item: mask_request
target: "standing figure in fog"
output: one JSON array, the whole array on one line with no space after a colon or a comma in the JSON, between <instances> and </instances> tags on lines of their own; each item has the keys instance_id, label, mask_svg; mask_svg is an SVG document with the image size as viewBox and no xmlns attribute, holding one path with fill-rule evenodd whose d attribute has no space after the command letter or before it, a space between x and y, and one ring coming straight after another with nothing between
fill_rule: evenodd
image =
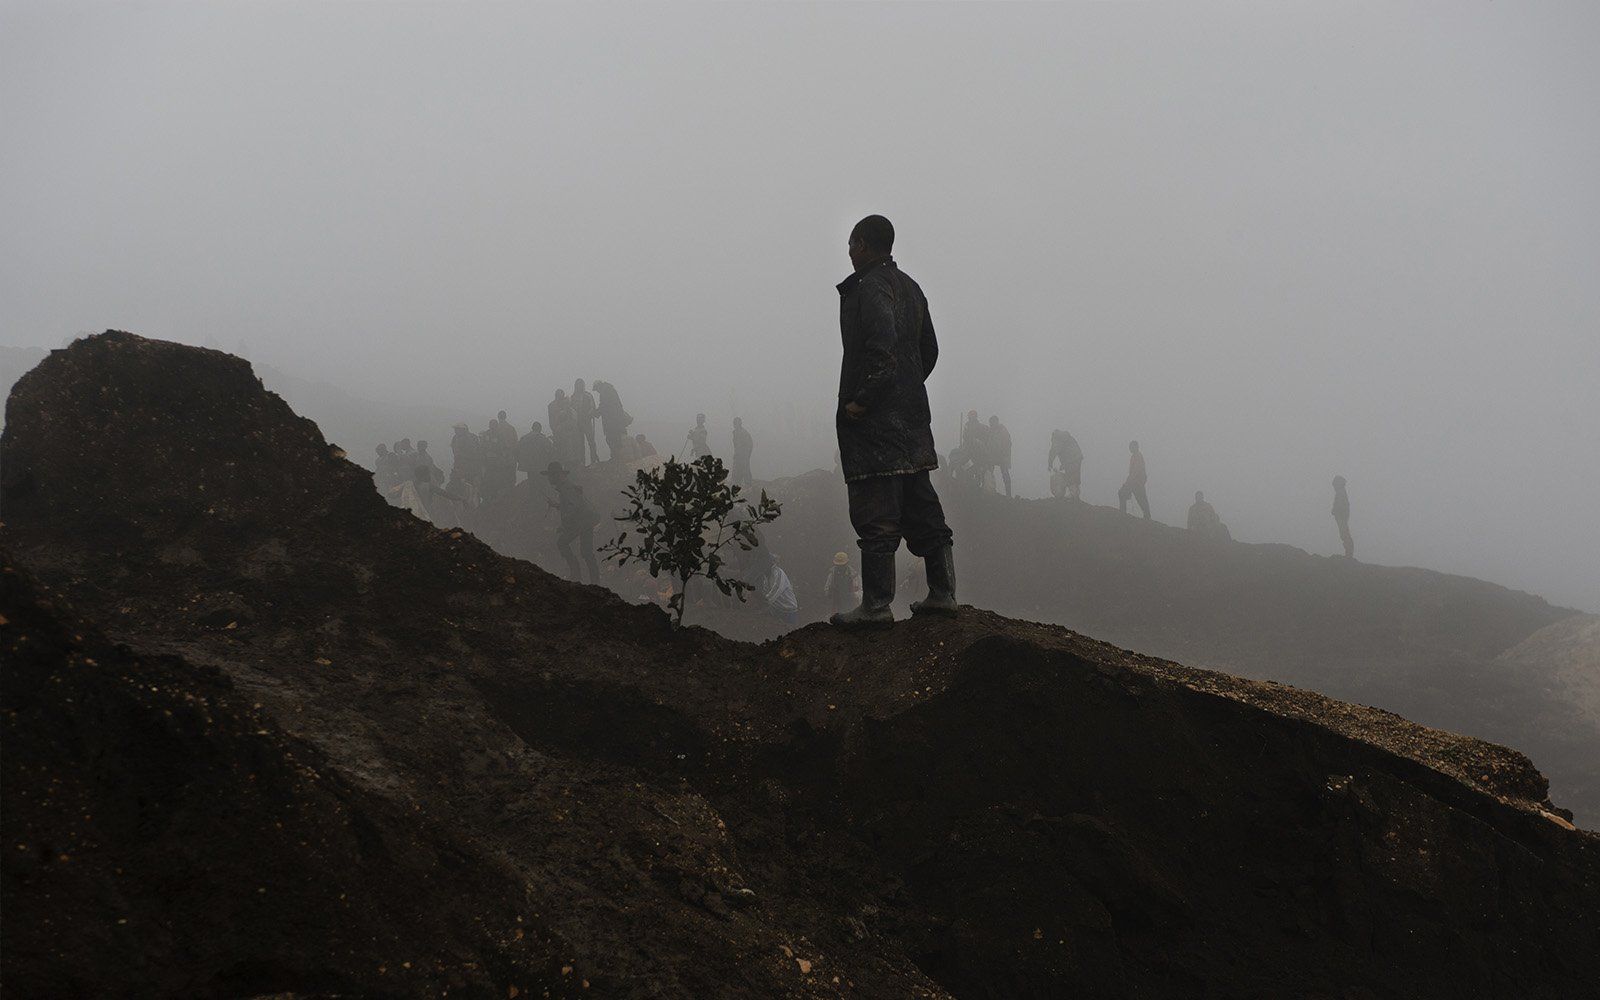
<instances>
[{"instance_id":1,"label":"standing figure in fog","mask_svg":"<svg viewBox=\"0 0 1600 1000\"><path fill-rule=\"evenodd\" d=\"M1349 527L1350 507L1345 478L1340 475L1333 478L1334 500L1331 512L1337 524L1346 559L1353 559L1354 543Z\"/></svg>"},{"instance_id":2,"label":"standing figure in fog","mask_svg":"<svg viewBox=\"0 0 1600 1000\"><path fill-rule=\"evenodd\" d=\"M1059 461L1060 469L1051 476L1052 494L1059 499L1069 495L1074 500L1080 499L1081 473L1083 453L1076 439L1067 431L1058 429L1052 432L1051 447L1047 461L1047 471L1053 470Z\"/></svg>"},{"instance_id":3,"label":"standing figure in fog","mask_svg":"<svg viewBox=\"0 0 1600 1000\"><path fill-rule=\"evenodd\" d=\"M584 496L582 488L571 481L566 470L559 461L552 461L542 475L547 478L558 499L550 503L559 511L558 550L567 566L570 579L582 583L579 558L587 571L589 584L599 583L599 571L594 547L593 530L601 518ZM572 547L576 541L579 551L575 554Z\"/></svg>"},{"instance_id":4,"label":"standing figure in fog","mask_svg":"<svg viewBox=\"0 0 1600 1000\"><path fill-rule=\"evenodd\" d=\"M988 427L988 438L990 445L988 457L992 468L998 468L1004 484L1005 493L1008 497L1012 497L1011 474L1012 450L1012 440L1008 430L1000 421L997 415L991 415Z\"/></svg>"},{"instance_id":5,"label":"standing figure in fog","mask_svg":"<svg viewBox=\"0 0 1600 1000\"><path fill-rule=\"evenodd\" d=\"M587 451L580 457L579 465L599 463L599 459L595 433L595 422L600 415L593 395L586 389L584 379L575 379L573 394L571 398L574 414Z\"/></svg>"},{"instance_id":6,"label":"standing figure in fog","mask_svg":"<svg viewBox=\"0 0 1600 1000\"><path fill-rule=\"evenodd\" d=\"M686 441L688 448L688 458L691 460L711 454L708 441L709 437L709 430L706 424L706 417L704 413L697 414L695 427L687 434Z\"/></svg>"},{"instance_id":7,"label":"standing figure in fog","mask_svg":"<svg viewBox=\"0 0 1600 1000\"><path fill-rule=\"evenodd\" d=\"M753 447L753 439L743 425L741 417L734 417L733 422L732 440L733 450L733 463L731 480L732 484L748 487L754 483L750 464Z\"/></svg>"},{"instance_id":8,"label":"standing figure in fog","mask_svg":"<svg viewBox=\"0 0 1600 1000\"><path fill-rule=\"evenodd\" d=\"M899 269L891 254L895 231L887 218L875 215L862 219L853 229L847 245L854 272L838 285L843 352L836 427L851 519L862 553L862 604L856 609L831 616L835 625L891 624L895 582L895 554L903 537L912 554L925 558L929 597L910 606L913 613L955 614L957 609L951 532L928 472L938 467L925 382L937 362L938 348L926 298L916 282Z\"/></svg>"},{"instance_id":9,"label":"standing figure in fog","mask_svg":"<svg viewBox=\"0 0 1600 1000\"><path fill-rule=\"evenodd\" d=\"M1128 475L1118 494L1119 500L1119 510L1126 514L1129 498L1136 500L1143 513L1144 519L1150 519L1151 515L1146 492L1147 475L1145 461L1137 441L1131 441L1129 445L1130 458Z\"/></svg>"}]
</instances>

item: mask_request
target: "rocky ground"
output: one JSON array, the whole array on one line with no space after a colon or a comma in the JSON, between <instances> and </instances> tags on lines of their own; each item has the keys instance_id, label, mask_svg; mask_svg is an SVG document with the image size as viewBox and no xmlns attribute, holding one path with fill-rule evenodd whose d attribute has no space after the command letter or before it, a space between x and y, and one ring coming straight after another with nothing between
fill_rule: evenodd
<instances>
[{"instance_id":1,"label":"rocky ground","mask_svg":"<svg viewBox=\"0 0 1600 1000\"><path fill-rule=\"evenodd\" d=\"M1492 583L1420 569L1371 565L1275 544L1216 543L1184 530L1082 503L1055 499L1013 500L941 478L940 490L958 540L957 559L963 599L1012 617L1058 624L1137 650L1258 679L1291 683L1516 747L1540 762L1561 801L1574 810L1581 825L1600 828L1600 713L1594 692L1600 681L1600 633L1594 619ZM821 471L761 484L784 504L784 515L764 532L797 588L804 622L823 620L828 610L821 588L834 551L855 552L841 479ZM563 572L553 541L555 521L525 482L516 493L473 513L472 530L497 550ZM694 607L688 619L735 638L765 640L786 628L754 610ZM632 472L604 462L579 474L591 497L615 497ZM897 598L899 613L924 592L918 562L902 555L901 572L912 577ZM605 581L626 598L638 597L628 573L609 573Z\"/></svg>"},{"instance_id":2,"label":"rocky ground","mask_svg":"<svg viewBox=\"0 0 1600 1000\"><path fill-rule=\"evenodd\" d=\"M1062 629L978 613L860 636L810 626L758 647L695 628L674 632L660 611L575 585L383 504L367 475L259 384L245 362L215 352L106 333L54 354L18 384L8 404L3 472L3 778L0 973L16 995L898 996L1281 997L1576 996L1600 978L1600 838L1572 827L1522 754L1307 692L1141 657Z\"/></svg>"}]
</instances>

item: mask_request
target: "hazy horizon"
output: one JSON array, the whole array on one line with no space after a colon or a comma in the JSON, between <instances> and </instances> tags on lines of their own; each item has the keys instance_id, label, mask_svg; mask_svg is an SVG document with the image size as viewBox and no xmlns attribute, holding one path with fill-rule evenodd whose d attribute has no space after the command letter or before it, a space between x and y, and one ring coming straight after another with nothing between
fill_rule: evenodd
<instances>
[{"instance_id":1,"label":"hazy horizon","mask_svg":"<svg viewBox=\"0 0 1600 1000\"><path fill-rule=\"evenodd\" d=\"M930 386L941 449L951 445L958 412L998 413L1013 432L1018 489L1041 496L1050 428L1069 428L1085 447L1085 499L1113 504L1132 437L1147 454L1156 517L1177 524L1200 488L1239 538L1337 552L1329 479L1348 476L1359 559L1474 575L1594 612L1600 605L1600 95L1600 8L1583 4L1291 7L896 5L673 6L85 5L54 2L0 7L0 344L47 347L105 327L224 348L362 397L510 415L521 430L575 377L612 380L635 416L670 426L707 411L723 436L735 408L756 435L758 476L803 471L761 466L793 414L829 426L838 371L837 293L849 225L869 211L888 214L900 232L895 255L928 293L943 352Z\"/></svg>"}]
</instances>

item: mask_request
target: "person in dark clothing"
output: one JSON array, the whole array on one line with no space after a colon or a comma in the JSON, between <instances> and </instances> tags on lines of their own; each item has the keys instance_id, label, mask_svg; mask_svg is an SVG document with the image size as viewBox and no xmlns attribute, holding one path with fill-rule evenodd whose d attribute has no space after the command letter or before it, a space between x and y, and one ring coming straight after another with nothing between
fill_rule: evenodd
<instances>
[{"instance_id":1,"label":"person in dark clothing","mask_svg":"<svg viewBox=\"0 0 1600 1000\"><path fill-rule=\"evenodd\" d=\"M645 434L641 433L634 438L638 451L638 456L640 459L657 456L658 452L654 445L648 441Z\"/></svg>"},{"instance_id":2,"label":"person in dark clothing","mask_svg":"<svg viewBox=\"0 0 1600 1000\"><path fill-rule=\"evenodd\" d=\"M387 498L390 490L399 485L400 468L397 459L389 450L388 445L380 442L376 447L375 473L374 477L376 489Z\"/></svg>"},{"instance_id":3,"label":"person in dark clothing","mask_svg":"<svg viewBox=\"0 0 1600 1000\"><path fill-rule=\"evenodd\" d=\"M625 445L626 431L633 419L624 410L618 391L609 382L597 380L594 384L594 391L598 397L598 412L604 437L608 445L609 460L624 460L631 449Z\"/></svg>"},{"instance_id":4,"label":"person in dark clothing","mask_svg":"<svg viewBox=\"0 0 1600 1000\"><path fill-rule=\"evenodd\" d=\"M1212 505L1204 499L1203 491L1196 491L1194 502L1189 509L1187 517L1187 529L1204 537L1225 541L1231 540L1231 533Z\"/></svg>"},{"instance_id":5,"label":"person in dark clothing","mask_svg":"<svg viewBox=\"0 0 1600 1000\"><path fill-rule=\"evenodd\" d=\"M702 456L711 454L708 442L709 432L706 422L706 416L703 412L697 415L696 426L687 434L686 441L688 448L687 459L692 460Z\"/></svg>"},{"instance_id":6,"label":"person in dark clothing","mask_svg":"<svg viewBox=\"0 0 1600 1000\"><path fill-rule=\"evenodd\" d=\"M981 487L994 463L991 459L991 446L989 428L980 419L976 410L970 410L962 427L958 459L952 455L952 474L958 478L969 479Z\"/></svg>"},{"instance_id":7,"label":"person in dark clothing","mask_svg":"<svg viewBox=\"0 0 1600 1000\"><path fill-rule=\"evenodd\" d=\"M557 494L557 500L551 504L558 510L560 519L557 541L557 547L567 565L570 579L582 583L578 556L573 553L572 544L576 541L591 584L599 584L599 574L592 531L601 519L584 496L582 488L571 482L565 469L559 461L552 461L543 473Z\"/></svg>"},{"instance_id":8,"label":"person in dark clothing","mask_svg":"<svg viewBox=\"0 0 1600 1000\"><path fill-rule=\"evenodd\" d=\"M1146 492L1147 475L1144 457L1136 440L1129 443L1130 458L1128 475L1118 494L1120 511L1126 514L1127 504L1130 498L1136 500L1146 519L1150 519L1151 515Z\"/></svg>"},{"instance_id":9,"label":"person in dark clothing","mask_svg":"<svg viewBox=\"0 0 1600 1000\"><path fill-rule=\"evenodd\" d=\"M1341 475L1335 477L1332 482L1334 490L1334 500L1332 508L1332 514L1337 524L1346 559L1353 559L1354 543L1349 527L1350 507L1345 478Z\"/></svg>"},{"instance_id":10,"label":"person in dark clothing","mask_svg":"<svg viewBox=\"0 0 1600 1000\"><path fill-rule=\"evenodd\" d=\"M553 437L562 423L562 414L571 410L572 405L563 389L556 389L554 398L547 406L548 425Z\"/></svg>"},{"instance_id":11,"label":"person in dark clothing","mask_svg":"<svg viewBox=\"0 0 1600 1000\"><path fill-rule=\"evenodd\" d=\"M753 450L753 439L743 425L741 417L734 417L733 422L732 440L733 450L733 463L731 480L734 485L749 486L753 485L753 475L751 471L750 461Z\"/></svg>"},{"instance_id":12,"label":"person in dark clothing","mask_svg":"<svg viewBox=\"0 0 1600 1000\"><path fill-rule=\"evenodd\" d=\"M1047 471L1052 471L1059 461L1060 471L1051 476L1052 494L1058 498L1065 497L1069 492L1072 499L1080 499L1081 473L1083 454L1077 441L1068 431L1056 430L1052 434L1050 451L1047 461Z\"/></svg>"},{"instance_id":13,"label":"person in dark clothing","mask_svg":"<svg viewBox=\"0 0 1600 1000\"><path fill-rule=\"evenodd\" d=\"M441 469L437 466L428 450L428 442L420 439L416 444L414 459L415 464L420 467L429 468L431 481L440 486L444 483L445 477Z\"/></svg>"},{"instance_id":14,"label":"person in dark clothing","mask_svg":"<svg viewBox=\"0 0 1600 1000\"><path fill-rule=\"evenodd\" d=\"M553 442L543 433L542 423L535 422L528 433L519 440L517 450L517 464L520 470L526 472L530 478L543 472L555 458Z\"/></svg>"},{"instance_id":15,"label":"person in dark clothing","mask_svg":"<svg viewBox=\"0 0 1600 1000\"><path fill-rule=\"evenodd\" d=\"M988 457L992 467L998 467L1004 483L1005 492L1008 497L1012 496L1011 476L1012 442L1008 429L1000 422L997 415L992 415L989 421L988 432L990 446Z\"/></svg>"},{"instance_id":16,"label":"person in dark clothing","mask_svg":"<svg viewBox=\"0 0 1600 1000\"><path fill-rule=\"evenodd\" d=\"M576 379L574 385L574 389L571 399L579 431L586 445L586 457L582 464L591 464L600 462L595 435L595 422L599 414L593 395L586 389L584 380Z\"/></svg>"},{"instance_id":17,"label":"person in dark clothing","mask_svg":"<svg viewBox=\"0 0 1600 1000\"><path fill-rule=\"evenodd\" d=\"M465 423L457 423L454 428L454 435L451 442L452 458L452 481L459 480L464 483L470 484L474 492L481 490L484 467L484 458L481 438L471 433Z\"/></svg>"},{"instance_id":18,"label":"person in dark clothing","mask_svg":"<svg viewBox=\"0 0 1600 1000\"><path fill-rule=\"evenodd\" d=\"M831 617L835 625L891 624L895 582L895 554L903 537L911 554L925 558L929 588L928 598L912 604L912 613L956 613L953 537L928 472L938 467L925 382L937 362L938 346L926 299L916 282L899 269L891 254L895 231L887 218L871 215L855 225L847 245L854 272L838 285L843 350L836 427L851 519L862 553L862 605Z\"/></svg>"}]
</instances>

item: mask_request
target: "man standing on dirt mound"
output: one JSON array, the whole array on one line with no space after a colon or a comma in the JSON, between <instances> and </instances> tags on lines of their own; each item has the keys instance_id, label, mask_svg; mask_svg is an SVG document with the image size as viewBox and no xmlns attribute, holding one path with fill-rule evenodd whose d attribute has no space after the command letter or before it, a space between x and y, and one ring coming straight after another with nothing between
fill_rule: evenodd
<instances>
[{"instance_id":1,"label":"man standing on dirt mound","mask_svg":"<svg viewBox=\"0 0 1600 1000\"><path fill-rule=\"evenodd\" d=\"M862 603L857 609L832 615L832 624L845 626L884 625L894 621L890 607L895 593L895 554L903 537L911 553L925 559L930 594L910 607L913 613L955 614L957 610L951 533L928 473L937 467L925 381L937 361L938 348L926 298L916 282L899 269L891 254L895 231L888 219L874 214L859 221L850 234L847 248L855 272L838 285L843 356L836 423L842 469L847 485L850 516L862 553Z\"/></svg>"}]
</instances>

